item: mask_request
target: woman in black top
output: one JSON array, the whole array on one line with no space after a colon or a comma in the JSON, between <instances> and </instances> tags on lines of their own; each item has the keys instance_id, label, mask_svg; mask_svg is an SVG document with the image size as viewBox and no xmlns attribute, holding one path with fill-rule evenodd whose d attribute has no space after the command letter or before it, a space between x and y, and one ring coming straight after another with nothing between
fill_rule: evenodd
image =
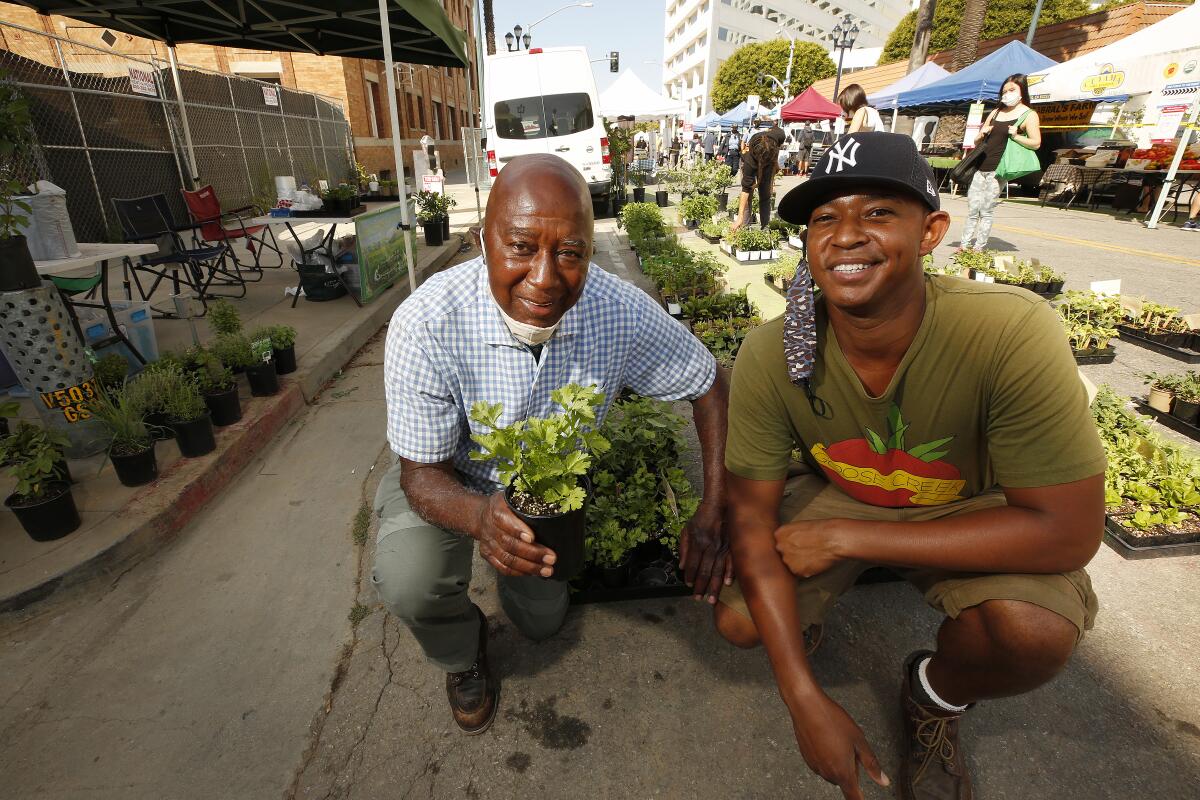
<instances>
[{"instance_id":1,"label":"woman in black top","mask_svg":"<svg viewBox=\"0 0 1200 800\"><path fill-rule=\"evenodd\" d=\"M749 221L748 214L751 204L751 193L757 187L759 199L759 216L761 228L766 228L770 218L770 200L774 177L778 169L778 153L786 138L784 131L771 121L770 127L753 135L743 149L741 160L741 191L737 218L731 227L734 232Z\"/></svg>"},{"instance_id":2,"label":"woman in black top","mask_svg":"<svg viewBox=\"0 0 1200 800\"><path fill-rule=\"evenodd\" d=\"M1037 150L1041 143L1038 114L1029 107L1030 99L1025 75L1015 74L1006 79L1002 85L1000 96L1000 106L991 113L976 138L974 146L983 148L983 159L972 180L968 192L968 213L961 240L961 248L968 249L985 250L989 239L995 208L998 203L1001 188L995 174L1010 139L1031 150Z\"/></svg>"}]
</instances>

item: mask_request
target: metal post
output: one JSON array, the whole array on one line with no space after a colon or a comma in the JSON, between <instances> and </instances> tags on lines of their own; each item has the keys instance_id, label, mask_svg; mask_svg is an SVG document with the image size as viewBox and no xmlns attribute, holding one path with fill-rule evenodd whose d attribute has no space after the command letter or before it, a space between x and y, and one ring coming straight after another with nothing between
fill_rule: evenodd
<instances>
[{"instance_id":1,"label":"metal post","mask_svg":"<svg viewBox=\"0 0 1200 800\"><path fill-rule=\"evenodd\" d=\"M387 80L389 114L391 126L393 153L398 180L403 234L406 238L405 249L410 291L415 293L417 285L411 245L415 242L415 236L408 208L408 200L401 146L401 132L398 113L388 8L388 0L378 0L379 19Z\"/></svg>"},{"instance_id":2,"label":"metal post","mask_svg":"<svg viewBox=\"0 0 1200 800\"><path fill-rule=\"evenodd\" d=\"M1037 0L1030 23L1025 40L1025 45L1031 48L1043 6L1043 0Z\"/></svg>"},{"instance_id":3,"label":"metal post","mask_svg":"<svg viewBox=\"0 0 1200 800\"><path fill-rule=\"evenodd\" d=\"M479 175L480 165L483 160L480 156L478 142L474 132L476 128L472 125L465 130L471 138L471 153L472 165L471 172L477 208L477 223L482 224L483 219L481 205L479 183ZM470 69L468 64L467 72L465 78L469 111L470 116L474 114L474 101L470 78Z\"/></svg>"},{"instance_id":4,"label":"metal post","mask_svg":"<svg viewBox=\"0 0 1200 800\"><path fill-rule=\"evenodd\" d=\"M169 62L182 126L186 152L186 160L188 164L188 179L191 189L195 189L199 178L197 168L194 148L188 118L186 105L183 97L176 55L175 45L168 45Z\"/></svg>"},{"instance_id":5,"label":"metal post","mask_svg":"<svg viewBox=\"0 0 1200 800\"><path fill-rule=\"evenodd\" d=\"M1153 209L1146 223L1146 228L1155 229L1163 211L1184 153L1188 146L1193 128L1200 117L1200 94L1197 95L1185 120L1184 131L1169 168L1160 193Z\"/></svg>"},{"instance_id":6,"label":"metal post","mask_svg":"<svg viewBox=\"0 0 1200 800\"><path fill-rule=\"evenodd\" d=\"M837 71L833 96L834 102L837 102L837 97L839 93L840 82L842 74L844 53L846 48L838 47L839 55Z\"/></svg>"},{"instance_id":7,"label":"metal post","mask_svg":"<svg viewBox=\"0 0 1200 800\"><path fill-rule=\"evenodd\" d=\"M59 40L55 37L54 42L57 55L68 91L79 132L84 155L87 161L93 189L96 193L97 203L100 213L102 222L107 230L109 225L103 197L100 190L96 176L86 133L79 110L73 86Z\"/></svg>"},{"instance_id":8,"label":"metal post","mask_svg":"<svg viewBox=\"0 0 1200 800\"><path fill-rule=\"evenodd\" d=\"M785 75L784 86L784 102L788 102L790 89L790 80L792 71L795 45L795 38L790 37L790 43L789 59Z\"/></svg>"}]
</instances>

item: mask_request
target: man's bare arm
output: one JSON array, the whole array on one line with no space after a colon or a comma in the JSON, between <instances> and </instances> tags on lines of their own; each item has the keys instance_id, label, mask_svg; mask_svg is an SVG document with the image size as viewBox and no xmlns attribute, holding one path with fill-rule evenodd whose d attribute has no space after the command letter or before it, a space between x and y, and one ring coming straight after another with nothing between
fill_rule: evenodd
<instances>
[{"instance_id":1,"label":"man's bare arm","mask_svg":"<svg viewBox=\"0 0 1200 800\"><path fill-rule=\"evenodd\" d=\"M720 369L707 393L692 402L693 416L701 448L704 486L702 503L686 527L681 538L681 567L687 584L693 586L694 596L707 598L710 603L716 603L722 586L732 579L732 562L728 554L727 537L723 532L723 517L725 501L725 481L724 454L727 429L728 386Z\"/></svg>"}]
</instances>

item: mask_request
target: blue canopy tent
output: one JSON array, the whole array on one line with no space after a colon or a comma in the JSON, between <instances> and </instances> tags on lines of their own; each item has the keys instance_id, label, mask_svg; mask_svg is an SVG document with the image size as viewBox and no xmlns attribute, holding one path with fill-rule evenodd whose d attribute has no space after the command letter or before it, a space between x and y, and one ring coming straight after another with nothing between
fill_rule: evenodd
<instances>
[{"instance_id":1,"label":"blue canopy tent","mask_svg":"<svg viewBox=\"0 0 1200 800\"><path fill-rule=\"evenodd\" d=\"M743 101L732 109L719 117L719 121L723 129L730 129L733 125L746 126L751 120L751 114L748 101Z\"/></svg>"},{"instance_id":2,"label":"blue canopy tent","mask_svg":"<svg viewBox=\"0 0 1200 800\"><path fill-rule=\"evenodd\" d=\"M904 108L958 105L979 100L996 100L1004 80L1010 75L1018 73L1025 74L1042 71L1056 63L1018 41L1012 41L984 58L959 71L927 85L899 93L895 101L895 108Z\"/></svg>"},{"instance_id":3,"label":"blue canopy tent","mask_svg":"<svg viewBox=\"0 0 1200 800\"><path fill-rule=\"evenodd\" d=\"M901 93L910 91L927 86L943 79L951 74L935 62L928 61L921 67L868 97L869 104L880 110L898 108L898 98Z\"/></svg>"},{"instance_id":4,"label":"blue canopy tent","mask_svg":"<svg viewBox=\"0 0 1200 800\"><path fill-rule=\"evenodd\" d=\"M701 131L706 130L712 124L719 124L720 116L717 112L713 111L698 118L690 123L694 131Z\"/></svg>"}]
</instances>

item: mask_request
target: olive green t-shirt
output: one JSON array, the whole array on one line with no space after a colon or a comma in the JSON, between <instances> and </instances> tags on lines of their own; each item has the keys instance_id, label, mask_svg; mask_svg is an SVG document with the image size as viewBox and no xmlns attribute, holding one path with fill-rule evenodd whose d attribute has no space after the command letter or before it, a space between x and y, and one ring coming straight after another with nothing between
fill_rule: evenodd
<instances>
[{"instance_id":1,"label":"olive green t-shirt","mask_svg":"<svg viewBox=\"0 0 1200 800\"><path fill-rule=\"evenodd\" d=\"M818 344L815 368L810 384L814 400L789 380L784 358L782 316L749 333L736 359L731 388L726 464L731 473L754 481L785 478L794 448L803 452L805 461L858 501L882 507L908 507L943 504L971 497L999 485L1014 488L1037 487L1071 482L1104 472L1105 457L1061 322L1049 304L1025 290L944 276L926 277L926 310L920 327L884 395L871 398L839 347L821 301L817 303Z\"/></svg>"}]
</instances>

